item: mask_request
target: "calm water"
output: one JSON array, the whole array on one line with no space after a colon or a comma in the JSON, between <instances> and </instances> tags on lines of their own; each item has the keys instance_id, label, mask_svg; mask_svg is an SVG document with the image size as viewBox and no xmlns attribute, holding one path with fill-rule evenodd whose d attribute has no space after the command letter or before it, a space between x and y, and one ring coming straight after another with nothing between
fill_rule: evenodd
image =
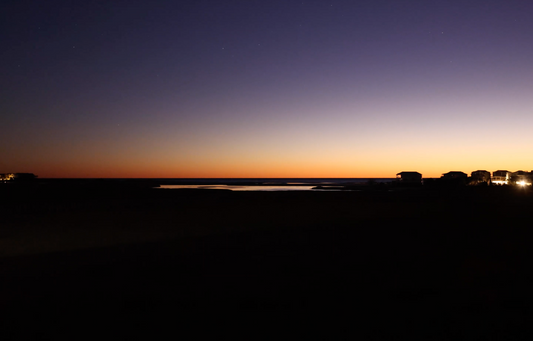
<instances>
[{"instance_id":1,"label":"calm water","mask_svg":"<svg viewBox=\"0 0 533 341\"><path fill-rule=\"evenodd\" d=\"M234 178L230 179L226 178L216 179L160 179L162 189L222 189L236 191L306 191L313 190L312 188L319 185L326 186L361 185L372 181L378 183L383 183L393 181L393 178L293 178Z\"/></svg>"},{"instance_id":2,"label":"calm water","mask_svg":"<svg viewBox=\"0 0 533 341\"><path fill-rule=\"evenodd\" d=\"M267 186L243 186L221 185L161 185L160 188L163 189L222 189L236 191L305 191L310 190L315 186Z\"/></svg>"}]
</instances>

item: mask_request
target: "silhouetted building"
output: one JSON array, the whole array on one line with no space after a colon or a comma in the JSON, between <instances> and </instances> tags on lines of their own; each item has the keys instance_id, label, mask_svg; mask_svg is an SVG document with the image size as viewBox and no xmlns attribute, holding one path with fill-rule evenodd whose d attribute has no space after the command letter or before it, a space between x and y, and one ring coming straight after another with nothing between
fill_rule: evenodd
<instances>
[{"instance_id":1,"label":"silhouetted building","mask_svg":"<svg viewBox=\"0 0 533 341\"><path fill-rule=\"evenodd\" d=\"M529 186L532 184L531 177L531 173L519 170L520 171L513 172L511 175L511 183L515 185L525 186Z\"/></svg>"},{"instance_id":2,"label":"silhouetted building","mask_svg":"<svg viewBox=\"0 0 533 341\"><path fill-rule=\"evenodd\" d=\"M410 171L405 171L398 173L396 176L397 181L408 184L421 184L422 182L422 176L423 175L418 172Z\"/></svg>"},{"instance_id":3,"label":"silhouetted building","mask_svg":"<svg viewBox=\"0 0 533 341\"><path fill-rule=\"evenodd\" d=\"M466 180L468 177L469 176L465 173L460 171L451 171L447 173L444 173L441 178L448 180L458 179L462 179Z\"/></svg>"},{"instance_id":4,"label":"silhouetted building","mask_svg":"<svg viewBox=\"0 0 533 341\"><path fill-rule=\"evenodd\" d=\"M473 171L471 174L471 179L470 183L471 185L490 184L491 180L491 173L485 170L476 170L478 171Z\"/></svg>"},{"instance_id":5,"label":"silhouetted building","mask_svg":"<svg viewBox=\"0 0 533 341\"><path fill-rule=\"evenodd\" d=\"M491 180L492 184L501 185L505 185L509 184L511 177L511 172L504 170L498 170L493 172Z\"/></svg>"},{"instance_id":6,"label":"silhouetted building","mask_svg":"<svg viewBox=\"0 0 533 341\"><path fill-rule=\"evenodd\" d=\"M446 187L453 187L462 186L466 185L468 180L468 176L466 173L459 171L451 171L443 174L439 180L440 180L440 184Z\"/></svg>"}]
</instances>

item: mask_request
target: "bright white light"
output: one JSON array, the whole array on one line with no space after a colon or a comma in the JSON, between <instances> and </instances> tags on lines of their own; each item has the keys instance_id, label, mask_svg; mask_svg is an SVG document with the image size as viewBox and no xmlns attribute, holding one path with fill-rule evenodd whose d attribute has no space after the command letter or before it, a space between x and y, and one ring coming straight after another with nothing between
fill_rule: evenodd
<instances>
[{"instance_id":1,"label":"bright white light","mask_svg":"<svg viewBox=\"0 0 533 341\"><path fill-rule=\"evenodd\" d=\"M524 181L518 181L517 184L521 186L525 186L526 184L526 182Z\"/></svg>"},{"instance_id":2,"label":"bright white light","mask_svg":"<svg viewBox=\"0 0 533 341\"><path fill-rule=\"evenodd\" d=\"M504 185L508 184L508 182L503 180L493 180L492 183L498 185Z\"/></svg>"}]
</instances>

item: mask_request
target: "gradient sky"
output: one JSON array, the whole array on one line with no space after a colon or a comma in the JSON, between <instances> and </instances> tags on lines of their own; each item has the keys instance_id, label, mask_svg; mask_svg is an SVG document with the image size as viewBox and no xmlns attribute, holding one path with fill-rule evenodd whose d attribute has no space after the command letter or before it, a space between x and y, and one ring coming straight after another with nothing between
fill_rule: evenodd
<instances>
[{"instance_id":1,"label":"gradient sky","mask_svg":"<svg viewBox=\"0 0 533 341\"><path fill-rule=\"evenodd\" d=\"M41 1L7 0L0 5L0 172L32 172L42 177L394 177L400 171L417 170L427 177L437 177L450 170L533 170L533 1L378 1L276 1L155 1Z\"/></svg>"}]
</instances>

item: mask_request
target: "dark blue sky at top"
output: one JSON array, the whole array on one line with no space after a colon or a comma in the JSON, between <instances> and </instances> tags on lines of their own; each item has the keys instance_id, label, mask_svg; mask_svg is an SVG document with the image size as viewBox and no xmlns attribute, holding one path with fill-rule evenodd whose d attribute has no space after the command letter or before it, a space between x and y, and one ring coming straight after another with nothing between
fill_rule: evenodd
<instances>
[{"instance_id":1,"label":"dark blue sky at top","mask_svg":"<svg viewBox=\"0 0 533 341\"><path fill-rule=\"evenodd\" d=\"M434 98L442 94L452 96L465 91L490 93L504 87L521 92L531 83L531 67L533 59L533 3L526 1L185 1L52 1L3 1L0 17L1 40L0 59L1 114L4 118L6 132L0 142L7 146L24 137L28 149L50 135L56 136L56 146L75 139L79 145L103 138L112 144L113 138L127 140L131 138L126 132L109 128L121 124L147 136L158 133L158 123L164 134L172 126L189 127L201 135L211 133L198 127L202 124L251 122L250 130L266 120L261 115L271 115L271 119L291 122L320 121L318 113L306 114L306 108L351 103L356 100L381 102L393 98ZM345 123L345 113L334 112L323 115ZM361 111L360 118L371 114Z\"/></svg>"}]
</instances>

